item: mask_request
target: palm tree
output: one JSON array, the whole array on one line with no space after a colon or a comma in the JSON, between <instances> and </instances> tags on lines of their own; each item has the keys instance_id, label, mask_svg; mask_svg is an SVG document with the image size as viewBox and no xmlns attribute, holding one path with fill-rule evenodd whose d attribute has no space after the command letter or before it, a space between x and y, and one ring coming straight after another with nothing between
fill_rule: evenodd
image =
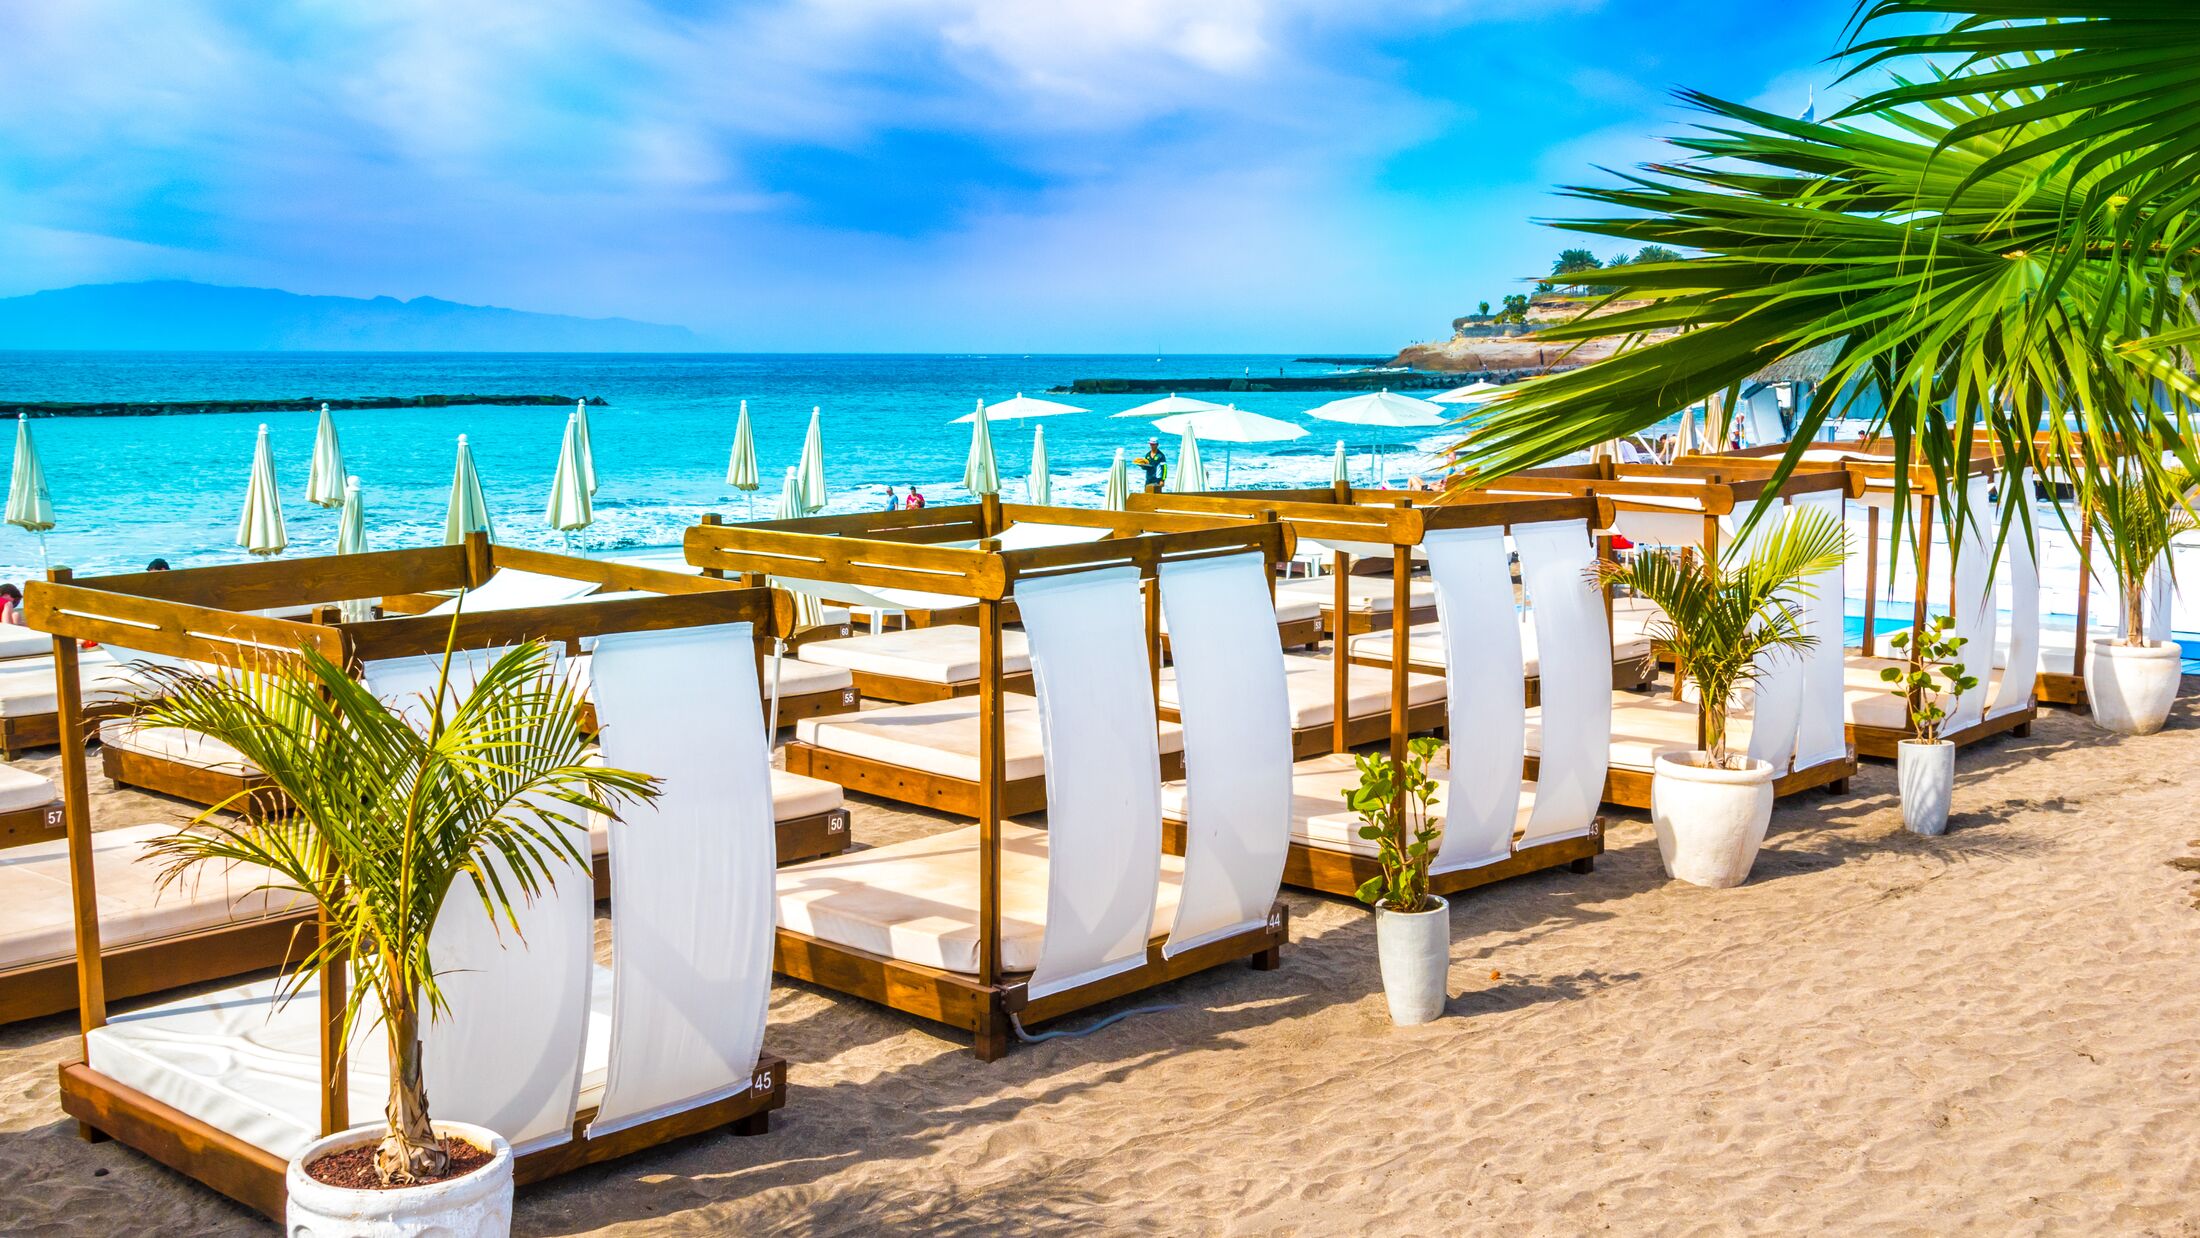
<instances>
[{"instance_id":1,"label":"palm tree","mask_svg":"<svg viewBox=\"0 0 2200 1238\"><path fill-rule=\"evenodd\" d=\"M2169 471L2167 488L2149 484L2122 460L2105 483L2091 488L2080 497L2104 556L2119 578L2126 645L2146 646L2146 584L2154 568L2162 562L2174 537L2200 527L2187 498L2196 484L2193 474L2179 467Z\"/></svg>"},{"instance_id":2,"label":"palm tree","mask_svg":"<svg viewBox=\"0 0 2200 1238\"><path fill-rule=\"evenodd\" d=\"M1812 577L1839 567L1847 557L1846 531L1839 517L1817 509L1801 509L1763 537L1746 557L1738 557L1739 544L1731 545L1722 562L1697 563L1678 555L1642 552L1626 563L1604 563L1595 569L1602 585L1622 585L1656 604L1663 613L1646 632L1654 646L1671 654L1698 692L1707 761L1710 768L1742 768L1727 748L1728 715L1734 691L1761 673L1768 657L1782 651L1798 654L1814 646L1818 637L1805 631L1793 600L1810 594Z\"/></svg>"},{"instance_id":3,"label":"palm tree","mask_svg":"<svg viewBox=\"0 0 2200 1238\"><path fill-rule=\"evenodd\" d=\"M420 1045L423 1004L431 1018L447 1010L430 950L430 935L449 897L464 885L496 920L517 929L514 904L544 892L564 864L588 872L587 817L658 793L649 776L588 763L580 696L554 669L546 646L530 641L495 658L468 692L453 692L448 651L433 699L421 698L409 721L403 703L382 702L335 663L309 648L233 675L163 674L161 700L147 711L146 724L201 732L236 748L269 782L276 809L241 818L224 814L228 801L202 812L190 829L157 841L164 885L206 861L261 865L320 904L327 929L285 983L285 999L332 968L348 966L365 981L349 988L340 1043L346 1043L370 996L386 1032L391 1092L375 1168L386 1185L440 1176L448 1159L430 1124Z\"/></svg>"},{"instance_id":4,"label":"palm tree","mask_svg":"<svg viewBox=\"0 0 2200 1238\"><path fill-rule=\"evenodd\" d=\"M2200 314L2184 291L2200 273L2194 176L2200 111L2178 102L2200 45L2200 20L2159 5L1881 0L1862 12L1867 29L1923 14L1965 14L1950 32L1860 40L1852 48L1870 65L1954 54L1977 58L1923 84L1900 81L1826 122L1790 119L1696 93L1686 96L1708 119L1676 143L1685 158L1624 177L1619 185L1567 192L1618 213L1561 221L1560 227L1694 254L1607 267L1578 280L1648 304L1545 330L1553 340L1679 332L1485 402L1457 454L1475 473L1503 473L1649 427L1671 410L1737 387L1766 364L1815 348L1830 356L1832 368L1794 427L1799 444L1844 409L1861 409L1892 439L1899 463L1926 462L1960 518L1969 518L1964 480L1976 440L1990 439L2008 460L2035 461L2034 432L2048 430L2047 462L2099 479L2106 462L2087 442L2158 442L2196 468L2182 397L2200 396L2181 368L2183 345L2200 340ZM1992 21L2053 14L2103 17L2073 25L1993 26ZM2144 484L2167 485L2158 457L2139 469Z\"/></svg>"}]
</instances>

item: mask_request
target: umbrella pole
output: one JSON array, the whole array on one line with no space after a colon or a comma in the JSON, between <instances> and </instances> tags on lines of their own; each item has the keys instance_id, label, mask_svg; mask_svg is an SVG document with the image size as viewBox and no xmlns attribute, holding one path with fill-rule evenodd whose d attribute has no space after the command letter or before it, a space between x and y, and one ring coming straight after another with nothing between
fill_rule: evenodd
<instances>
[{"instance_id":1,"label":"umbrella pole","mask_svg":"<svg viewBox=\"0 0 2200 1238\"><path fill-rule=\"evenodd\" d=\"M42 570L50 570L50 561L48 550L46 534L42 530L37 536L41 554L41 562Z\"/></svg>"}]
</instances>

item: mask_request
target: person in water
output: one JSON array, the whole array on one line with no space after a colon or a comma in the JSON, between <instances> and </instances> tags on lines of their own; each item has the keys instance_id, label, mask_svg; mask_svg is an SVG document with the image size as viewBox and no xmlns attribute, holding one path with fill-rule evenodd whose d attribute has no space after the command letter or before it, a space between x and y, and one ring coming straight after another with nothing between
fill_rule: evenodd
<instances>
[{"instance_id":1,"label":"person in water","mask_svg":"<svg viewBox=\"0 0 2200 1238\"><path fill-rule=\"evenodd\" d=\"M916 510L923 509L926 505L925 496L912 485L908 489L905 505L905 510Z\"/></svg>"},{"instance_id":2,"label":"person in water","mask_svg":"<svg viewBox=\"0 0 2200 1238\"><path fill-rule=\"evenodd\" d=\"M1144 471L1144 484L1148 487L1153 487L1161 484L1166 474L1167 459L1158 438L1150 439L1146 453L1131 462Z\"/></svg>"}]
</instances>

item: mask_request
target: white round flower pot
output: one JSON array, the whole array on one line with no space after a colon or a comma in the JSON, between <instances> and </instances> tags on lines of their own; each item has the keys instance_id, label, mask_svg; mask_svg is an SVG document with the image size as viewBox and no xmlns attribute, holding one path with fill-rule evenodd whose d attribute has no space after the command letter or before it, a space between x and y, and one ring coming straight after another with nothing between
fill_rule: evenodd
<instances>
[{"instance_id":1,"label":"white round flower pot","mask_svg":"<svg viewBox=\"0 0 2200 1238\"><path fill-rule=\"evenodd\" d=\"M461 1123L436 1121L433 1125L439 1135L458 1138L490 1150L491 1161L464 1176L424 1186L369 1191L333 1186L313 1179L304 1167L318 1158L359 1145L378 1143L386 1132L380 1125L356 1127L315 1142L290 1161L286 1176L287 1202L284 1233L291 1238L503 1238L510 1233L513 1201L513 1157L509 1144L493 1131Z\"/></svg>"},{"instance_id":2,"label":"white round flower pot","mask_svg":"<svg viewBox=\"0 0 2200 1238\"><path fill-rule=\"evenodd\" d=\"M1747 879L1768 826L1774 798L1774 772L1770 762L1754 761L1745 769L1722 769L1693 764L1704 756L1699 752L1670 752L1656 757L1651 794L1652 820L1665 870L1672 878L1715 889L1739 885Z\"/></svg>"},{"instance_id":3,"label":"white round flower pot","mask_svg":"<svg viewBox=\"0 0 2200 1238\"><path fill-rule=\"evenodd\" d=\"M1441 1016L1448 996L1449 928L1448 904L1444 899L1432 896L1430 909L1413 913L1391 911L1378 906L1375 910L1380 970L1392 1022L1401 1026L1426 1023Z\"/></svg>"},{"instance_id":4,"label":"white round flower pot","mask_svg":"<svg viewBox=\"0 0 2200 1238\"><path fill-rule=\"evenodd\" d=\"M2163 641L2134 646L2109 638L2092 641L2086 667L2086 693L2096 724L2111 732L2129 735L2152 734L2162 728L2175 701L2180 685L2182 650L2174 641Z\"/></svg>"},{"instance_id":5,"label":"white round flower pot","mask_svg":"<svg viewBox=\"0 0 2200 1238\"><path fill-rule=\"evenodd\" d=\"M1938 836L1946 832L1952 799L1954 772L1955 745L1946 741L1923 741L1908 738L1898 744L1898 780L1903 821L1906 828L1919 835Z\"/></svg>"}]
</instances>

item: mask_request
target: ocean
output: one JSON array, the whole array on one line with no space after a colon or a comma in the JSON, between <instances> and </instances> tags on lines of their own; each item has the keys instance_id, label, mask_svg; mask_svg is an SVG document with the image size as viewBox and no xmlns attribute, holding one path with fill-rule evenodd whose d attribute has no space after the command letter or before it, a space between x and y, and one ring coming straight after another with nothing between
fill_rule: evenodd
<instances>
[{"instance_id":1,"label":"ocean","mask_svg":"<svg viewBox=\"0 0 2200 1238\"><path fill-rule=\"evenodd\" d=\"M749 401L764 486L752 496L759 516L773 511L785 469L796 464L812 406L821 408L831 512L881 506L886 487L918 486L932 502L959 501L970 428L951 419L1017 394L1068 401L1092 412L992 425L1005 498L1021 499L1036 427L1044 425L1056 503L1098 506L1115 447L1143 451L1149 423L1109 416L1155 396L1047 396L1076 377L1202 377L1333 372L1283 355L1170 356L169 353L0 352L0 399L55 401L339 397L436 393L557 393L608 400L588 412L599 484L593 525L572 537L575 549L601 554L670 546L707 510L742 519L753 499L724 483L740 400ZM244 559L234 540L258 425L269 425L293 556L332 549L337 514L305 502L316 412L37 419L33 424L58 523L47 539L52 561L91 574L137 569L157 555L178 568ZM334 412L348 470L363 483L370 547L384 550L440 542L458 434L469 436L499 541L550 549L565 543L543 518L568 408L452 405L448 408ZM1371 480L1377 431L1310 420L1301 414L1333 396L1307 392L1237 395L1239 407L1306 425L1307 438L1230 449L1232 485L1325 484L1336 441L1345 439L1359 482ZM37 538L0 526L0 576L16 580L39 569ZM1211 483L1221 484L1223 445L1201 444Z\"/></svg>"}]
</instances>

